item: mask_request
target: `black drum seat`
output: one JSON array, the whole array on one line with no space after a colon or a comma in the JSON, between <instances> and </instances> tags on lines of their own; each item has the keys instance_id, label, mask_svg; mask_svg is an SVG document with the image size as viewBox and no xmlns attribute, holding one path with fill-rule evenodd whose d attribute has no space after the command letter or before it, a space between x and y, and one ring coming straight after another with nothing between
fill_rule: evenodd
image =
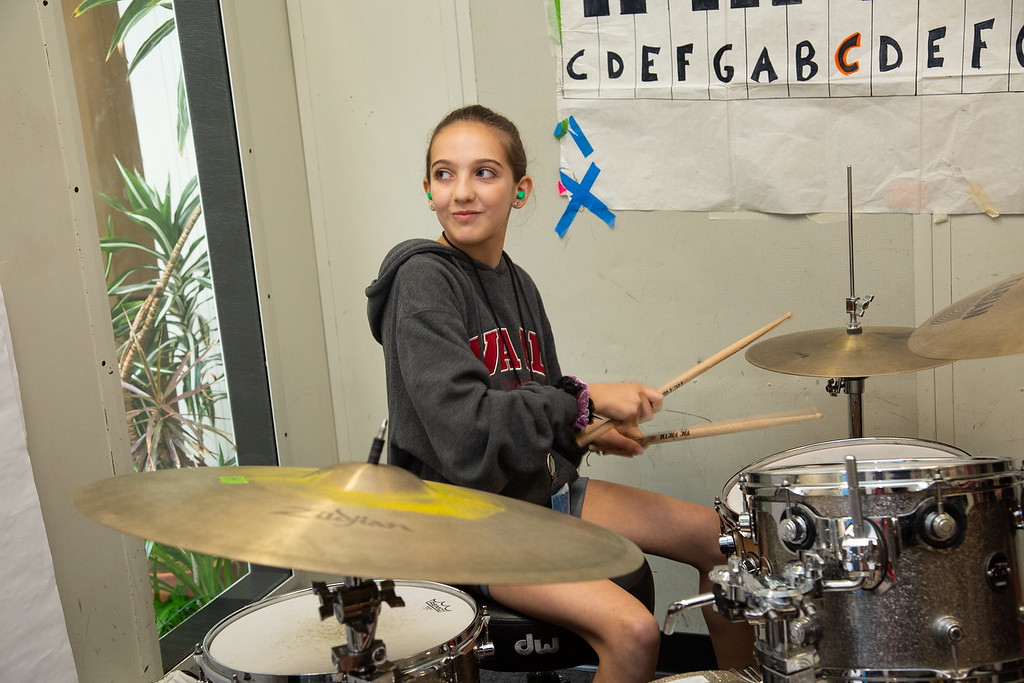
<instances>
[{"instance_id":1,"label":"black drum seat","mask_svg":"<svg viewBox=\"0 0 1024 683\"><path fill-rule=\"evenodd\" d=\"M490 617L488 631L494 648L493 655L483 658L479 664L481 669L502 672L545 672L597 664L597 655L585 640L570 630L518 613L470 588L469 591ZM655 601L654 577L646 560L637 570L612 580L642 602L653 615Z\"/></svg>"}]
</instances>

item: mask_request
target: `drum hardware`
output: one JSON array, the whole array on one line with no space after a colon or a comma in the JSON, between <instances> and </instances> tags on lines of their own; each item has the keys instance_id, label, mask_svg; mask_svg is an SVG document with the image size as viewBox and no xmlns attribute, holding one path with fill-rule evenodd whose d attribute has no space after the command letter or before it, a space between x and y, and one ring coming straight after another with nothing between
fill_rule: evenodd
<instances>
[{"instance_id":1,"label":"drum hardware","mask_svg":"<svg viewBox=\"0 0 1024 683\"><path fill-rule=\"evenodd\" d=\"M919 683L951 679L963 683L1007 683L1024 680L1024 609L1016 599L1017 551L1015 533L1020 518L1023 471L1006 458L974 458L956 448L917 439L847 439L797 448L762 459L733 476L717 501L724 537L731 537L737 550L728 556L728 565L712 570L713 592L671 605L663 627L673 629L681 609L707 604L730 619L747 621L755 626L756 651L764 682L777 683L815 680L848 683ZM756 537L756 548L745 545Z\"/></svg>"},{"instance_id":2,"label":"drum hardware","mask_svg":"<svg viewBox=\"0 0 1024 683\"><path fill-rule=\"evenodd\" d=\"M851 296L846 298L846 311L849 315L849 319L847 327L848 333L860 333L856 331L861 329L860 320L864 315L869 305L874 299L874 295L869 295L866 297L857 297L854 293L854 283L851 276ZM851 273L853 272L852 253L851 249Z\"/></svg>"},{"instance_id":3,"label":"drum hardware","mask_svg":"<svg viewBox=\"0 0 1024 683\"><path fill-rule=\"evenodd\" d=\"M779 535L786 547L795 552L810 549L813 545L817 537L815 519L812 512L802 505L787 506L780 521L779 528Z\"/></svg>"},{"instance_id":4,"label":"drum hardware","mask_svg":"<svg viewBox=\"0 0 1024 683\"><path fill-rule=\"evenodd\" d=\"M339 672L346 673L351 680L360 683L369 683L373 681L389 682L394 680L394 666L387 661L387 654L384 642L375 638L378 619L382 601L393 607L405 607L404 601L394 593L394 581L365 582L355 577L345 577L342 586L330 589L325 582L312 582L312 590L321 603L319 612L321 620L333 617L343 624L347 637L346 644L332 647L332 659Z\"/></svg>"},{"instance_id":5,"label":"drum hardware","mask_svg":"<svg viewBox=\"0 0 1024 683\"><path fill-rule=\"evenodd\" d=\"M1011 582L1013 578L1013 569L1008 557L1002 553L996 553L991 556L986 564L985 574L989 585L993 591L1000 592L1005 591L1011 586Z\"/></svg>"},{"instance_id":6,"label":"drum hardware","mask_svg":"<svg viewBox=\"0 0 1024 683\"><path fill-rule=\"evenodd\" d=\"M761 683L760 671L753 667L749 667L741 672L735 669L725 670L715 670L689 671L664 678L659 678L651 683L692 683L696 681L704 683Z\"/></svg>"},{"instance_id":7,"label":"drum hardware","mask_svg":"<svg viewBox=\"0 0 1024 683\"><path fill-rule=\"evenodd\" d=\"M855 580L862 579L862 585L869 583L873 586L881 580L878 556L878 535L872 525L866 524L863 516L860 495L859 477L855 455L850 454L845 457L846 486L847 496L850 504L851 520L843 534L841 546L843 565L850 577ZM872 533L865 533L870 526Z\"/></svg>"},{"instance_id":8,"label":"drum hardware","mask_svg":"<svg viewBox=\"0 0 1024 683\"><path fill-rule=\"evenodd\" d=\"M736 553L742 546L742 542L737 538L738 532L727 524L722 513L722 502L720 497L715 496L713 505L720 522L719 547L722 554L727 556Z\"/></svg>"},{"instance_id":9,"label":"drum hardware","mask_svg":"<svg viewBox=\"0 0 1024 683\"><path fill-rule=\"evenodd\" d=\"M945 500L942 513L938 512L936 500L926 500L914 511L903 514L863 520L862 534L867 540L861 544L875 546L875 550L867 555L875 569L868 571L868 584L878 577L878 572L896 575L893 566L905 548L922 545L939 550L952 550L964 540L966 529L966 514L973 504L959 496ZM839 562L843 561L844 546L858 545L846 540L852 537L853 517L823 517L804 503L787 503L780 516L777 530L779 539L789 551L797 554L810 549L822 557ZM999 572L998 562L993 562L994 582ZM885 557L889 558L888 568L883 566Z\"/></svg>"},{"instance_id":10,"label":"drum hardware","mask_svg":"<svg viewBox=\"0 0 1024 683\"><path fill-rule=\"evenodd\" d=\"M865 377L842 377L838 378L830 378L826 384L826 392L834 398L844 391L848 396L848 422L851 439L863 436L863 399Z\"/></svg>"},{"instance_id":11,"label":"drum hardware","mask_svg":"<svg viewBox=\"0 0 1024 683\"><path fill-rule=\"evenodd\" d=\"M938 618L933 622L931 630L933 636L939 644L954 646L964 639L964 635L963 628L959 621L950 616L943 616Z\"/></svg>"},{"instance_id":12,"label":"drum hardware","mask_svg":"<svg viewBox=\"0 0 1024 683\"><path fill-rule=\"evenodd\" d=\"M727 519L723 512L722 498L716 496L714 500L714 508L719 517L720 525L719 547L723 555L727 556L738 552L742 558L746 558L749 554L756 554L756 538L754 538L754 525L751 520L751 512L746 500L743 500L743 509L736 517L735 521ZM739 477L740 487L746 483L746 478L740 473Z\"/></svg>"},{"instance_id":13,"label":"drum hardware","mask_svg":"<svg viewBox=\"0 0 1024 683\"><path fill-rule=\"evenodd\" d=\"M936 472L934 476L935 500L923 502L917 513L918 522L916 526L918 537L928 545L937 549L948 549L956 547L963 540L966 530L966 517L963 510L958 506L945 503L943 499L943 487L946 482L941 472Z\"/></svg>"},{"instance_id":14,"label":"drum hardware","mask_svg":"<svg viewBox=\"0 0 1024 683\"><path fill-rule=\"evenodd\" d=\"M951 616L942 616L935 619L931 627L931 635L940 646L949 647L953 662L953 670L959 673L959 668L957 656L957 646L965 637L964 630L960 622L955 618Z\"/></svg>"},{"instance_id":15,"label":"drum hardware","mask_svg":"<svg viewBox=\"0 0 1024 683\"><path fill-rule=\"evenodd\" d=\"M713 603L716 611L733 621L747 621L757 628L756 654L765 683L785 681L793 683L812 683L815 679L815 670L819 661L815 646L819 636L819 628L815 619L820 607L821 563L812 553L801 561L787 564L781 577L755 574L745 568L737 555L729 556L727 565L713 569L708 575L714 584L714 592L674 603L668 608L662 632L672 635L681 610Z\"/></svg>"}]
</instances>

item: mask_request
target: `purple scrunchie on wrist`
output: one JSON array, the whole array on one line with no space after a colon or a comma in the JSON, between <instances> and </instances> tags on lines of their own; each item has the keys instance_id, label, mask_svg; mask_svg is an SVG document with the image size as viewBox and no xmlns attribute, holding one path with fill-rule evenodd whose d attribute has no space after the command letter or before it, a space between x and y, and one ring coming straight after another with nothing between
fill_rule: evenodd
<instances>
[{"instance_id":1,"label":"purple scrunchie on wrist","mask_svg":"<svg viewBox=\"0 0 1024 683\"><path fill-rule=\"evenodd\" d=\"M576 429L581 430L586 428L590 423L591 418L590 411L590 404L589 387L586 383L580 382L581 386L581 390L577 398L577 403L579 411L579 416L573 426Z\"/></svg>"},{"instance_id":2,"label":"purple scrunchie on wrist","mask_svg":"<svg viewBox=\"0 0 1024 683\"><path fill-rule=\"evenodd\" d=\"M577 402L578 414L577 420L573 423L573 429L582 430L586 428L590 423L592 418L590 404L591 406L589 387L585 382L571 375L565 375L559 383L559 387L571 394L575 396Z\"/></svg>"}]
</instances>

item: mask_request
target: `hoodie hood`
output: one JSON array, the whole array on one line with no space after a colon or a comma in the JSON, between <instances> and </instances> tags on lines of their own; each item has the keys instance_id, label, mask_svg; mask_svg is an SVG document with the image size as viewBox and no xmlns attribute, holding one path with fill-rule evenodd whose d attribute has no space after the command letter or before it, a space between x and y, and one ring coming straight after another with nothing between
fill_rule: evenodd
<instances>
[{"instance_id":1,"label":"hoodie hood","mask_svg":"<svg viewBox=\"0 0 1024 683\"><path fill-rule=\"evenodd\" d=\"M364 291L368 299L367 312L369 323L373 337L379 344L382 340L381 328L383 312L388 301L395 276L401 266L411 257L419 254L432 253L451 261L457 252L438 242L427 239L417 238L400 243L389 252L382 263L378 275Z\"/></svg>"}]
</instances>

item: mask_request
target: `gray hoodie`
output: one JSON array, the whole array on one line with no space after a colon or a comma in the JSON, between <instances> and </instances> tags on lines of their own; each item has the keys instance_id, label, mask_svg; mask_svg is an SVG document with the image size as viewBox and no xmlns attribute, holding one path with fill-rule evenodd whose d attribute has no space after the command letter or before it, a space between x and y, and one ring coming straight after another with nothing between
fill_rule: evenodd
<instances>
[{"instance_id":1,"label":"gray hoodie","mask_svg":"<svg viewBox=\"0 0 1024 683\"><path fill-rule=\"evenodd\" d=\"M428 480L437 480L550 506L550 492L579 477L576 470L583 450L576 448L572 426L579 413L575 398L553 385L561 378L554 341L538 290L529 275L503 255L502 263L492 269L443 244L419 238L398 244L384 259L377 279L367 288L369 328L384 350L389 414L388 461ZM557 474L549 475L547 453L552 454Z\"/></svg>"}]
</instances>

